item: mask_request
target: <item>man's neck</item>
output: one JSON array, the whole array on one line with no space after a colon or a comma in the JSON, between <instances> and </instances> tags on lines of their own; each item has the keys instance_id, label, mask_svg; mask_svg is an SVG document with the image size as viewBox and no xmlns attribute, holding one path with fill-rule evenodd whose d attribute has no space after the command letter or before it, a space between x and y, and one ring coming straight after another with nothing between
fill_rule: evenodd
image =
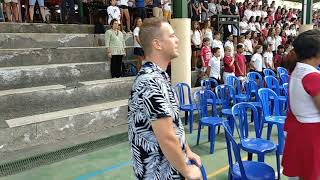
<instances>
[{"instance_id":1,"label":"man's neck","mask_svg":"<svg viewBox=\"0 0 320 180\"><path fill-rule=\"evenodd\" d=\"M146 56L146 60L150 61L158 65L162 70L166 71L168 65L170 61L163 58L157 55L148 55L150 56Z\"/></svg>"}]
</instances>

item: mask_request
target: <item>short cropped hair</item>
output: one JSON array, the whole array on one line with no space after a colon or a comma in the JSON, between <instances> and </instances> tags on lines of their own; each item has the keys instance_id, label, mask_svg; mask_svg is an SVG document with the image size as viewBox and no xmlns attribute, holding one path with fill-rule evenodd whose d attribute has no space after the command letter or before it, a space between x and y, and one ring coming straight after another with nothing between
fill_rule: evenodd
<instances>
[{"instance_id":1,"label":"short cropped hair","mask_svg":"<svg viewBox=\"0 0 320 180\"><path fill-rule=\"evenodd\" d=\"M139 37L141 45L145 53L146 54L150 54L152 50L152 42L154 39L161 38L162 34L161 30L160 29L163 23L167 23L167 22L159 18L145 18L143 22L141 27L140 28Z\"/></svg>"}]
</instances>

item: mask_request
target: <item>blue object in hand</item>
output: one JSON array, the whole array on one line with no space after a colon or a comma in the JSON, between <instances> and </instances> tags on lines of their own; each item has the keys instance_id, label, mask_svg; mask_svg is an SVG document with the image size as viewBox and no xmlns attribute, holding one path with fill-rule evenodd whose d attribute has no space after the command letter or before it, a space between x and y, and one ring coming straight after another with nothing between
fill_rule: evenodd
<instances>
[{"instance_id":1,"label":"blue object in hand","mask_svg":"<svg viewBox=\"0 0 320 180\"><path fill-rule=\"evenodd\" d=\"M207 175L205 169L203 165L201 165L200 168L203 179L203 180L207 180ZM195 161L191 160L189 160L188 165L196 165Z\"/></svg>"}]
</instances>

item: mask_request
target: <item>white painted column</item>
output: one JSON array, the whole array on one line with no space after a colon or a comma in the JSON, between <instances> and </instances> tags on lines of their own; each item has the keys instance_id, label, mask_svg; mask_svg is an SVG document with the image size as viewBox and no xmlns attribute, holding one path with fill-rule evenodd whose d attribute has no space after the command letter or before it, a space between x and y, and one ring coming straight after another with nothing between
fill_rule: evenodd
<instances>
[{"instance_id":1,"label":"white painted column","mask_svg":"<svg viewBox=\"0 0 320 180\"><path fill-rule=\"evenodd\" d=\"M179 47L178 49L179 53L179 57L171 61L171 77L172 83L174 86L178 83L182 82L186 83L191 86L191 39L190 41L191 34L191 29L190 31L191 24L191 20L188 18L176 18L170 20L170 24L171 24L174 30L176 35L179 39Z\"/></svg>"}]
</instances>

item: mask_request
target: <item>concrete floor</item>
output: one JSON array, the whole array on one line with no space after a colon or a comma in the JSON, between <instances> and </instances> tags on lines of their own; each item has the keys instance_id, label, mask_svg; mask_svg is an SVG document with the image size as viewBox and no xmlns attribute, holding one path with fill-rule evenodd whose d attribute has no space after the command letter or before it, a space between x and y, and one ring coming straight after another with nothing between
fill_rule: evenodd
<instances>
[{"instance_id":1,"label":"concrete floor","mask_svg":"<svg viewBox=\"0 0 320 180\"><path fill-rule=\"evenodd\" d=\"M123 180L134 179L130 159L130 152L128 142L123 143L87 154L68 159L57 163L32 169L21 173L10 176L0 178L0 180L90 180ZM215 180L226 180L228 168L227 153L224 134L223 131L217 136L215 150L214 154L209 154L209 143L206 142L207 132L206 128L203 130L199 146L196 146L196 131L191 134L187 134L187 140L192 150L201 156L202 160L207 172L208 179ZM266 156L266 162L276 170L276 159L274 154ZM272 139L276 141L276 128L273 129ZM246 158L247 153L242 153L242 157ZM281 179L287 179L286 177Z\"/></svg>"}]
</instances>

